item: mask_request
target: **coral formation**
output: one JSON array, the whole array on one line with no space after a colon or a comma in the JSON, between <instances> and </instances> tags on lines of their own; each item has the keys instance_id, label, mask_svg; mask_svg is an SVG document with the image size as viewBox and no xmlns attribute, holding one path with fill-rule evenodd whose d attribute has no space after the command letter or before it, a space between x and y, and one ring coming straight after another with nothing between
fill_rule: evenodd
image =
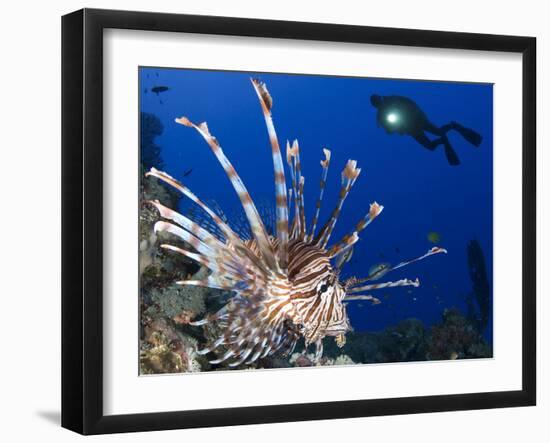
<instances>
[{"instance_id":1,"label":"coral formation","mask_svg":"<svg viewBox=\"0 0 550 443\"><path fill-rule=\"evenodd\" d=\"M140 373L145 374L191 372L198 372L208 367L208 363L202 359L197 353L197 340L177 330L168 320L161 318L154 318L145 324L140 356Z\"/></svg>"},{"instance_id":2,"label":"coral formation","mask_svg":"<svg viewBox=\"0 0 550 443\"><path fill-rule=\"evenodd\" d=\"M404 320L396 325L390 326L381 331L375 332L355 332L348 334L344 353L356 363L388 363L392 362L480 358L492 358L492 351L491 347L473 324L457 309L444 310L441 323L426 328L422 321L413 318ZM328 342L325 351L325 355L335 359L343 351ZM300 366L309 366L306 364L296 364Z\"/></svg>"},{"instance_id":3,"label":"coral formation","mask_svg":"<svg viewBox=\"0 0 550 443\"><path fill-rule=\"evenodd\" d=\"M483 358L492 357L492 350L474 325L457 309L448 309L443 312L443 322L432 327L430 337L428 341L427 359L432 360L474 358Z\"/></svg>"},{"instance_id":4,"label":"coral formation","mask_svg":"<svg viewBox=\"0 0 550 443\"><path fill-rule=\"evenodd\" d=\"M184 318L189 318L187 323L198 315L205 312L205 299L210 291L208 288L200 287L175 285L171 285L166 287L155 287L149 292L152 303L159 307L165 316L173 319L179 323L185 323ZM206 278L208 272L205 268L201 268L192 278L198 280Z\"/></svg>"},{"instance_id":5,"label":"coral formation","mask_svg":"<svg viewBox=\"0 0 550 443\"><path fill-rule=\"evenodd\" d=\"M289 360L290 366L299 367L324 366L352 365L356 364L348 355L344 354L339 355L334 358L330 358L326 356L322 357L319 361L315 362L315 355L311 353L295 353L290 356Z\"/></svg>"},{"instance_id":6,"label":"coral formation","mask_svg":"<svg viewBox=\"0 0 550 443\"><path fill-rule=\"evenodd\" d=\"M209 369L208 361L197 354L198 338L193 336L193 330L186 325L199 315L205 312L208 297L217 291L199 287L174 285L174 281L185 279L189 277L200 279L207 277L209 271L179 254L172 254L158 246L167 240L168 233L154 233L153 226L158 219L157 211L148 201L157 200L167 205L178 205L179 197L175 192L156 181L141 180L140 188L139 237L140 314L140 370L141 374L193 372ZM141 113L141 137L140 141L141 157L140 171L143 175L146 169L152 166L162 166L161 149L154 141L161 134L163 129L159 119L151 114Z\"/></svg>"},{"instance_id":7,"label":"coral formation","mask_svg":"<svg viewBox=\"0 0 550 443\"><path fill-rule=\"evenodd\" d=\"M161 150L161 147L155 143L155 139L162 134L164 129L160 119L153 114L142 112L140 114L140 162L147 170L153 167L162 167L162 163L160 154Z\"/></svg>"}]
</instances>

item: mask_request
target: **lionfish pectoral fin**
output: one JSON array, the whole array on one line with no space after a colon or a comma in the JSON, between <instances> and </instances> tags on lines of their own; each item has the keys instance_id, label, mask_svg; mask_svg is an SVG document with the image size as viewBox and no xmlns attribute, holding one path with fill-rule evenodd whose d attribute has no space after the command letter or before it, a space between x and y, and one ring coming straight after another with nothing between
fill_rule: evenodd
<instances>
[{"instance_id":1,"label":"lionfish pectoral fin","mask_svg":"<svg viewBox=\"0 0 550 443\"><path fill-rule=\"evenodd\" d=\"M348 293L353 293L358 292L356 287L361 284L371 280L375 280L392 271L406 266L413 263L424 259L430 256L442 253L447 253L446 249L439 247L433 247L426 253L421 256L408 260L400 262L400 263L392 267L383 268L383 274L379 271L377 271L367 277L359 279L355 278L348 279L345 283L346 291ZM381 287L391 287L393 286L388 286L368 285L361 288L366 288L373 287L373 289L377 289ZM411 282L411 280L403 279L395 283L406 282ZM395 285L399 286L403 284L397 284ZM417 278L416 282L418 282Z\"/></svg>"},{"instance_id":2,"label":"lionfish pectoral fin","mask_svg":"<svg viewBox=\"0 0 550 443\"><path fill-rule=\"evenodd\" d=\"M356 295L352 296L347 296L345 297L345 301L357 301L361 300L370 301L374 305L380 304L381 302L379 299L371 295Z\"/></svg>"},{"instance_id":3,"label":"lionfish pectoral fin","mask_svg":"<svg viewBox=\"0 0 550 443\"><path fill-rule=\"evenodd\" d=\"M221 357L217 359L209 361L210 364L219 364L225 361L235 355L235 351L234 351L230 349Z\"/></svg>"},{"instance_id":4,"label":"lionfish pectoral fin","mask_svg":"<svg viewBox=\"0 0 550 443\"><path fill-rule=\"evenodd\" d=\"M233 259L237 259L247 266L250 270L256 274L257 278L262 279L273 272L266 263L255 255L244 243L236 233L210 208L183 184L166 173L152 168L146 175L155 177L159 179L173 187L195 203L208 214L227 239L227 244L216 243L210 237L209 242L215 243L220 251L225 251L230 244L234 248L233 255L235 251L239 254ZM177 218L173 219L179 224ZM172 217L175 215L166 213ZM197 233L203 232L198 230Z\"/></svg>"},{"instance_id":5,"label":"lionfish pectoral fin","mask_svg":"<svg viewBox=\"0 0 550 443\"><path fill-rule=\"evenodd\" d=\"M361 286L355 287L351 289L346 289L346 295L343 301L353 300L353 298L348 296L348 294L352 294L367 291L387 288L405 286L410 286L417 287L421 284L418 278L416 280L404 279L399 280L394 282L389 282L379 283Z\"/></svg>"}]
</instances>

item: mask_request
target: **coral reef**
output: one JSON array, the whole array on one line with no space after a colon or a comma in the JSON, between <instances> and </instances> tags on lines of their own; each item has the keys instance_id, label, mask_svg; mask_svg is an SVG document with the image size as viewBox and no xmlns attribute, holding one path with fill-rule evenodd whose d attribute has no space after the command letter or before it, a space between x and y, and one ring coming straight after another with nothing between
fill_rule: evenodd
<instances>
[{"instance_id":1,"label":"coral reef","mask_svg":"<svg viewBox=\"0 0 550 443\"><path fill-rule=\"evenodd\" d=\"M209 369L208 361L196 353L199 340L205 340L200 336L194 336L196 328L189 327L188 323L205 312L208 298L218 292L207 288L175 285L174 281L190 278L201 279L207 277L208 271L185 257L162 249L158 246L166 241L169 234L161 233L155 234L153 230L154 223L159 220L157 210L146 202L157 199L166 206L177 206L180 197L176 192L157 181L149 180L140 180L139 243L140 309L140 374L194 372ZM164 130L159 119L151 114L142 113L140 123L141 134L140 141L141 157L140 172L142 176L151 166L162 167L161 148L154 141Z\"/></svg>"},{"instance_id":2,"label":"coral reef","mask_svg":"<svg viewBox=\"0 0 550 443\"><path fill-rule=\"evenodd\" d=\"M458 309L448 309L443 312L443 322L432 327L430 336L428 341L427 358L429 360L476 358L483 358L492 357L492 349L484 339L474 324L472 324Z\"/></svg>"},{"instance_id":3,"label":"coral reef","mask_svg":"<svg viewBox=\"0 0 550 443\"><path fill-rule=\"evenodd\" d=\"M289 361L290 366L297 367L325 366L351 365L356 364L348 355L344 354L339 355L334 358L330 358L326 356L322 357L319 362L315 363L315 358L314 354L307 353L295 353L290 356Z\"/></svg>"},{"instance_id":4,"label":"coral reef","mask_svg":"<svg viewBox=\"0 0 550 443\"><path fill-rule=\"evenodd\" d=\"M355 332L348 334L346 346L340 350L335 344L328 341L325 345L325 357L334 358L342 354L342 350L353 361L359 363L382 363L414 361L460 359L477 358L492 358L492 348L472 323L458 309L454 308L443 311L442 321L431 327L426 327L422 321L413 318L404 320L396 325L390 326L381 331L375 332ZM308 366L302 358L296 365L301 366Z\"/></svg>"},{"instance_id":5,"label":"coral reef","mask_svg":"<svg viewBox=\"0 0 550 443\"><path fill-rule=\"evenodd\" d=\"M155 143L155 139L162 134L164 129L160 119L153 114L142 112L140 114L140 162L144 167L147 170L153 167L159 168L163 166L160 153L161 151L161 147Z\"/></svg>"},{"instance_id":6,"label":"coral reef","mask_svg":"<svg viewBox=\"0 0 550 443\"><path fill-rule=\"evenodd\" d=\"M345 347L340 349L333 343L327 342L325 346L325 354L333 358L337 357L343 351L354 361L360 363L381 363L426 360L426 346L429 332L420 320L412 318L404 320L396 325L390 326L381 331L375 332L353 332L348 335Z\"/></svg>"},{"instance_id":7,"label":"coral reef","mask_svg":"<svg viewBox=\"0 0 550 443\"><path fill-rule=\"evenodd\" d=\"M142 342L140 356L140 374L170 373L191 372L199 372L209 367L207 361L196 353L197 347L197 340L179 331L168 320L161 318L157 318L153 319L145 314L145 319L150 319L144 326L144 335Z\"/></svg>"},{"instance_id":8,"label":"coral reef","mask_svg":"<svg viewBox=\"0 0 550 443\"><path fill-rule=\"evenodd\" d=\"M208 288L189 286L172 285L165 287L154 287L149 293L152 303L156 305L163 313L166 316L181 324L187 323L198 315L205 312L205 299L208 295L210 290ZM197 273L192 276L193 280L198 280L206 278L208 272L205 268L201 268ZM185 317L189 320L184 321Z\"/></svg>"},{"instance_id":9,"label":"coral reef","mask_svg":"<svg viewBox=\"0 0 550 443\"><path fill-rule=\"evenodd\" d=\"M142 250L141 242L149 239L152 231L152 225L158 218L155 210L145 202L151 200L157 200L166 205L174 205L170 207L177 207L179 200L179 195L173 190L156 181L148 180L140 180L139 196L140 200L139 229L140 251ZM142 112L140 114L140 177L144 177L144 174L152 167L163 167L163 163L161 155L161 147L155 143L155 139L163 133L163 127L161 122L155 115Z\"/></svg>"}]
</instances>

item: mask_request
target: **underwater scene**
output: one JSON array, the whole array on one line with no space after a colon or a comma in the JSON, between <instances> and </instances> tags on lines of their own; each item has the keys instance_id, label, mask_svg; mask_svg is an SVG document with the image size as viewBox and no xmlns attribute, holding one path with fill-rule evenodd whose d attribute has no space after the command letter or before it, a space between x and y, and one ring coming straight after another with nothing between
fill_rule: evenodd
<instances>
[{"instance_id":1,"label":"underwater scene","mask_svg":"<svg viewBox=\"0 0 550 443\"><path fill-rule=\"evenodd\" d=\"M140 375L153 374L443 360L493 358L493 85L457 82L139 67L140 184L139 189L139 279Z\"/></svg>"}]
</instances>

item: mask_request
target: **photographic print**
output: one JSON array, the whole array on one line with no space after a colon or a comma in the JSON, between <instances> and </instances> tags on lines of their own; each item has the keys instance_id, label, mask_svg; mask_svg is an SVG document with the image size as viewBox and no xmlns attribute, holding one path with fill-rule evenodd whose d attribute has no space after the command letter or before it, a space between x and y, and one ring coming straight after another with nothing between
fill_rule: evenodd
<instances>
[{"instance_id":1,"label":"photographic print","mask_svg":"<svg viewBox=\"0 0 550 443\"><path fill-rule=\"evenodd\" d=\"M140 182L139 187L139 375L255 369L296 368L438 360L454 364L453 360L493 358L493 85L416 79L396 79L139 67Z\"/></svg>"}]
</instances>

